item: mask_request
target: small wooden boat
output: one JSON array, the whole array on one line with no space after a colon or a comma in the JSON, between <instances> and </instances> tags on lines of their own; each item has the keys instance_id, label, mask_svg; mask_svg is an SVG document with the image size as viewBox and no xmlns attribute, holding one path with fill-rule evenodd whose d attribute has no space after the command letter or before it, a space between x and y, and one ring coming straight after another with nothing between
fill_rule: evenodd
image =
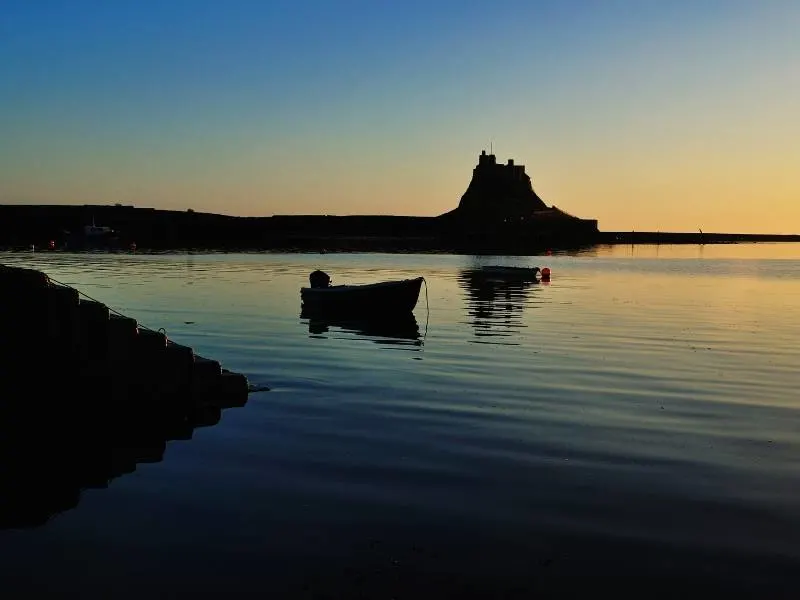
<instances>
[{"instance_id":1,"label":"small wooden boat","mask_svg":"<svg viewBox=\"0 0 800 600\"><path fill-rule=\"evenodd\" d=\"M360 285L341 285L321 287L301 287L302 313L307 314L348 315L362 316L410 313L416 305L424 278L419 277L413 279L390 281Z\"/></svg>"}]
</instances>

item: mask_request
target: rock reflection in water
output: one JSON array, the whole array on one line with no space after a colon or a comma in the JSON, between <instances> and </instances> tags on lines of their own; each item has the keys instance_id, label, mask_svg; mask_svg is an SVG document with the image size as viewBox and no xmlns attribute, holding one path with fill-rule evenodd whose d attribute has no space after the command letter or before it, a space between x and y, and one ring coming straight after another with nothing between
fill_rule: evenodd
<instances>
[{"instance_id":1,"label":"rock reflection in water","mask_svg":"<svg viewBox=\"0 0 800 600\"><path fill-rule=\"evenodd\" d=\"M104 381L93 387L84 381L78 386L62 380L57 389L34 389L35 381L26 386L2 384L3 405L0 409L0 483L4 492L0 498L0 529L30 528L42 525L58 514L77 507L83 490L107 487L113 479L135 471L138 464L163 461L168 440L190 440L195 428L215 425L220 421L224 400L213 396L200 398L185 394L181 397L125 393Z\"/></svg>"},{"instance_id":2,"label":"rock reflection in water","mask_svg":"<svg viewBox=\"0 0 800 600\"><path fill-rule=\"evenodd\" d=\"M480 338L495 337L507 338L513 336L514 332L526 327L523 318L524 309L530 302L530 295L539 284L539 280L524 273L498 273L487 269L475 268L462 270L458 276L459 285L466 291L467 311L470 324L474 327L475 336ZM515 342L481 339L487 343L507 343L511 344Z\"/></svg>"},{"instance_id":3,"label":"rock reflection in water","mask_svg":"<svg viewBox=\"0 0 800 600\"><path fill-rule=\"evenodd\" d=\"M422 346L422 338L419 325L413 313L394 315L388 315L381 317L373 316L361 319L353 318L339 319L327 317L311 316L301 311L301 319L307 322L309 333L313 336L320 336L336 330L353 334L357 337L369 339L380 344L411 346Z\"/></svg>"}]
</instances>

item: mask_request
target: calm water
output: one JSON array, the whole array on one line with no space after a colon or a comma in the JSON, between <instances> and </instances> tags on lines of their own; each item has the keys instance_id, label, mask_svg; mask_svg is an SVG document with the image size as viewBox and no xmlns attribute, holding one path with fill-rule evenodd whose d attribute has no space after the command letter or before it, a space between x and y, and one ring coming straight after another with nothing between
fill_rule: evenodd
<instances>
[{"instance_id":1,"label":"calm water","mask_svg":"<svg viewBox=\"0 0 800 600\"><path fill-rule=\"evenodd\" d=\"M164 327L171 338L272 390L252 394L246 407L226 410L219 425L195 430L192 440L169 442L163 460L112 480L106 489L85 489L78 505L37 528L0 531L0 584L16 598L41 593L56 597L154 597L244 595L263 597L536 597L537 592L578 589L586 576L624 577L634 586L641 576L666 577L691 593L700 583L761 597L793 596L800 581L800 376L800 245L739 245L735 246L603 248L576 256L524 257L344 254L138 255L0 253L0 263L35 267L153 328ZM299 289L314 268L324 268L336 283L359 283L423 275L427 280L412 322L382 329L359 323L321 323L300 319ZM482 280L474 271L482 264L550 265L552 283L525 285Z\"/></svg>"}]
</instances>

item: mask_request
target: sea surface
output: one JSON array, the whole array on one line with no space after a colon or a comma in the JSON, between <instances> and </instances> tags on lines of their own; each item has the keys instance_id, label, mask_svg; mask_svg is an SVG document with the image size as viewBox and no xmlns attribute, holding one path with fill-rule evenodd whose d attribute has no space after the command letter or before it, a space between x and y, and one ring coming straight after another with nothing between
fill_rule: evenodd
<instances>
[{"instance_id":1,"label":"sea surface","mask_svg":"<svg viewBox=\"0 0 800 600\"><path fill-rule=\"evenodd\" d=\"M384 254L133 254L1 253L0 264L34 267L212 359L270 390L251 393L245 407L226 409L217 425L195 429L191 439L168 442L163 458L81 493L77 507L55 514L42 526L0 530L0 589L4 597L147 598L255 597L264 598L532 598L598 590L597 585L632 587L648 598L670 589L687 598L712 589L738 597L798 597L800 562L800 245L743 244L718 246L609 246L572 254L533 257ZM365 283L424 275L425 283L411 323L319 322L301 318L299 290L317 267L329 272L335 283ZM484 265L550 266L553 280L539 284L488 278L479 271ZM59 395L59 384L40 371L31 381ZM43 440L38 450L58 453ZM24 459L6 454L3 465Z\"/></svg>"}]
</instances>

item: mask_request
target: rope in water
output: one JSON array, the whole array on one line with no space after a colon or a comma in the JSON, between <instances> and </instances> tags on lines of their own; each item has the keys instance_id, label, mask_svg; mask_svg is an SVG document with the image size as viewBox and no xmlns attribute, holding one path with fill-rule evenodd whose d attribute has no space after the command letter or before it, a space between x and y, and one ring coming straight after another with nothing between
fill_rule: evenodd
<instances>
[{"instance_id":1,"label":"rope in water","mask_svg":"<svg viewBox=\"0 0 800 600\"><path fill-rule=\"evenodd\" d=\"M429 308L428 291L426 278L422 277L422 279L425 285L426 309L426 316L425 327L424 332L422 338L422 342L424 343L427 333L429 317L429 312L430 312Z\"/></svg>"}]
</instances>

